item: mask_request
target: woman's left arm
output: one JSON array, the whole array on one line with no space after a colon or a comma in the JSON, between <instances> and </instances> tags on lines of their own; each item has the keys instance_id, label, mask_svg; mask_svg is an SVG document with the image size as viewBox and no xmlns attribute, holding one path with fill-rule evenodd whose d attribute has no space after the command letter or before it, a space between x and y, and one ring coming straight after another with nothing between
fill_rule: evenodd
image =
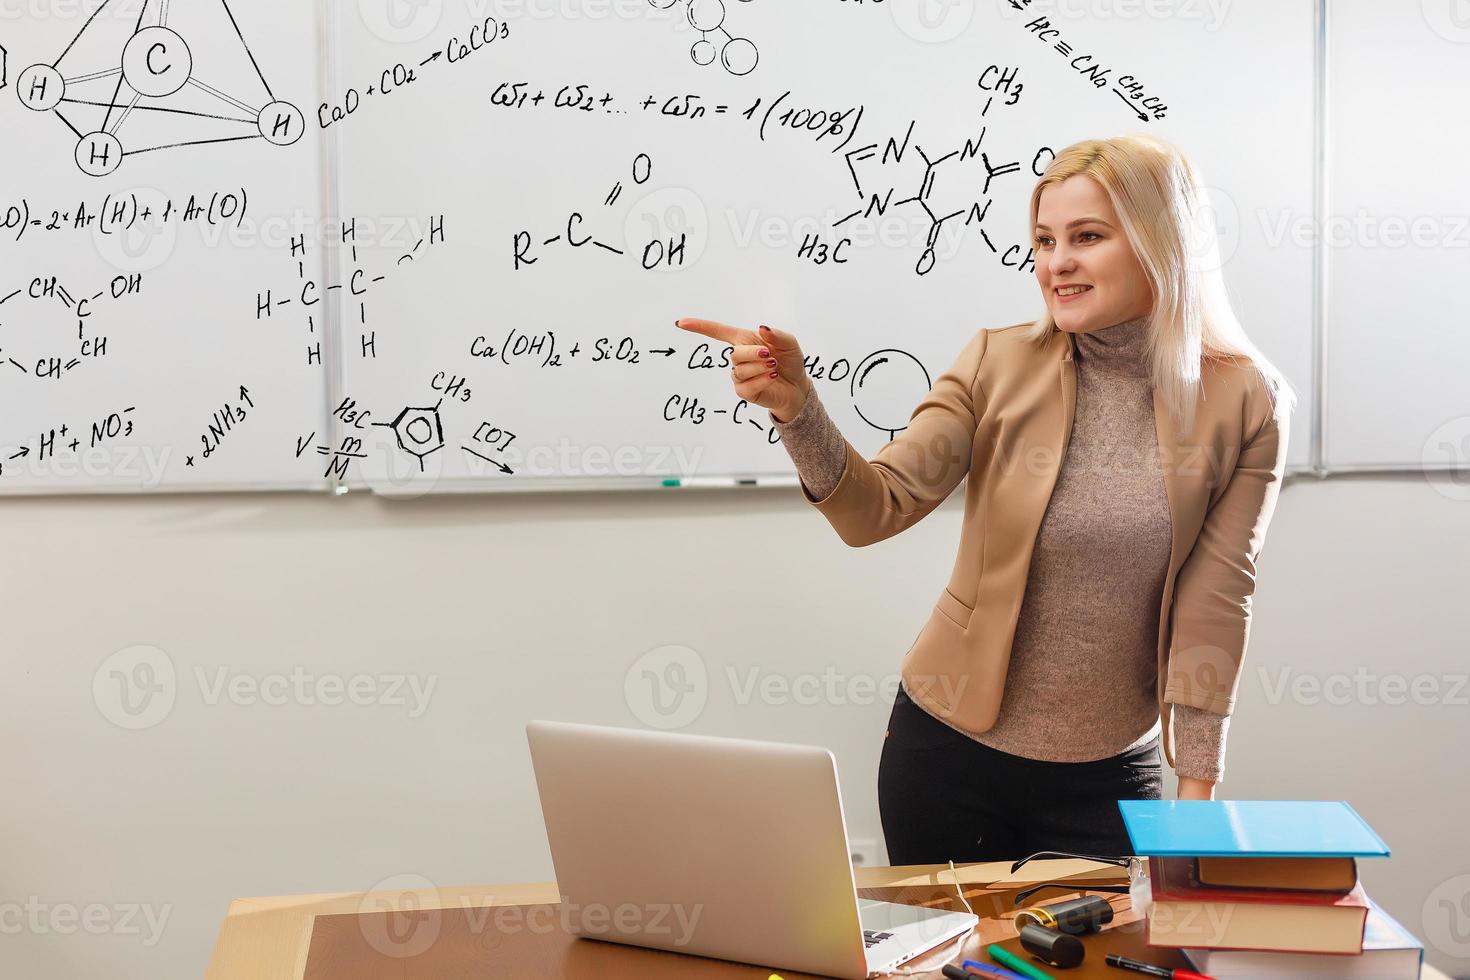
<instances>
[{"instance_id":1,"label":"woman's left arm","mask_svg":"<svg viewBox=\"0 0 1470 980\"><path fill-rule=\"evenodd\" d=\"M1180 778L1180 797L1209 799L1222 775L1226 728L1235 704L1242 662L1249 634L1257 563L1279 494L1285 468L1287 445L1285 412L1273 406L1268 392L1261 390L1258 423L1241 450L1219 496L1210 507L1196 541L1176 580L1169 662L1163 700L1174 705L1175 769Z\"/></svg>"},{"instance_id":2,"label":"woman's left arm","mask_svg":"<svg viewBox=\"0 0 1470 980\"><path fill-rule=\"evenodd\" d=\"M1184 800L1214 800L1215 782L1183 776L1179 776L1178 782L1177 799Z\"/></svg>"},{"instance_id":3,"label":"woman's left arm","mask_svg":"<svg viewBox=\"0 0 1470 980\"><path fill-rule=\"evenodd\" d=\"M1231 717L1189 706L1175 704L1172 711L1176 746L1175 768L1178 779L1177 799L1213 799L1216 784L1223 779L1226 734Z\"/></svg>"}]
</instances>

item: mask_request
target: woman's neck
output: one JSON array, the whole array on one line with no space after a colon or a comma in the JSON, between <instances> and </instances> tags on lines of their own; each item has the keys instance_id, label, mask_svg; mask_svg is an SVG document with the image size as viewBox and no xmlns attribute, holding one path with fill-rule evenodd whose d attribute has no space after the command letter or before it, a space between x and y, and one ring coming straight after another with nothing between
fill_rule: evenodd
<instances>
[{"instance_id":1,"label":"woman's neck","mask_svg":"<svg viewBox=\"0 0 1470 980\"><path fill-rule=\"evenodd\" d=\"M1143 316L1089 331L1074 333L1078 360L1090 369L1094 367L1113 372L1145 377L1151 374L1148 347L1151 330L1150 316Z\"/></svg>"}]
</instances>

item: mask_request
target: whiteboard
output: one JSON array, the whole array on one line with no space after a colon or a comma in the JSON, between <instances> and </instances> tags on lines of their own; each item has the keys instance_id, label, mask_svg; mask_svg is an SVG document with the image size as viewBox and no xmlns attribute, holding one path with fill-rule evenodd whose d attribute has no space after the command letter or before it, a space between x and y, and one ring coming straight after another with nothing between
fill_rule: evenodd
<instances>
[{"instance_id":1,"label":"whiteboard","mask_svg":"<svg viewBox=\"0 0 1470 980\"><path fill-rule=\"evenodd\" d=\"M782 327L800 338L821 396L846 436L869 456L896 433L974 331L1030 319L1041 309L1027 247L1026 198L1054 151L1082 138L1145 130L1179 142L1205 175L1216 204L1225 277L1246 328L1303 394L1313 385L1312 254L1283 232L1279 217L1312 212L1313 6L1303 0L1223 14L1187 4L1161 18L1124 6L1083 16L1067 5L874 3L668 0L597 5L232 2L225 0L87 0L69 16L19 18L8 36L0 121L28 150L0 157L0 493L362 487L386 493L658 486L668 477L792 479L792 466L764 412L733 397L723 348L672 326L683 315ZM1261 97L1243 100L1199 64L1247 65ZM1300 416L1289 448L1294 469L1311 458Z\"/></svg>"},{"instance_id":2,"label":"whiteboard","mask_svg":"<svg viewBox=\"0 0 1470 980\"><path fill-rule=\"evenodd\" d=\"M672 326L676 317L699 316L751 327L766 322L795 333L812 365L818 390L845 436L869 456L894 434L975 331L1034 318L1042 308L1027 252L1028 193L1054 151L1080 139L1143 130L1177 141L1202 171L1217 205L1224 273L1242 323L1306 399L1312 384L1312 252L1281 232L1279 216L1313 213L1313 4L1304 1L1232 7L1217 20L1206 5L1185 5L1160 18L1119 7L1106 17L1038 3L934 5L890 3L656 0L594 8L515 4L482 9L428 3L395 20L377 3L348 4L341 27L334 130L342 148L342 214L375 224L337 257L370 278L391 269L343 317L340 418L351 416L363 453L346 477L352 485L398 494L571 485L656 485L665 476L763 477L793 473L764 413L735 399L721 349ZM1289 446L1294 468L1311 458L1303 412ZM1250 79L1250 92L1220 79L1232 70Z\"/></svg>"},{"instance_id":3,"label":"whiteboard","mask_svg":"<svg viewBox=\"0 0 1470 980\"><path fill-rule=\"evenodd\" d=\"M1470 468L1470 313L1457 296L1470 257L1470 192L1457 163L1470 155L1470 109L1462 95L1470 86L1470 18L1456 17L1454 3L1384 4L1360 0L1338 0L1331 6L1329 80L1330 168L1325 331L1328 385L1322 451L1328 469ZM1361 67L1371 62L1392 66L1394 86L1377 85ZM1418 92L1416 98L1402 99L1395 92Z\"/></svg>"},{"instance_id":4,"label":"whiteboard","mask_svg":"<svg viewBox=\"0 0 1470 980\"><path fill-rule=\"evenodd\" d=\"M317 446L325 443L328 351L307 355L326 335L322 316L308 328L299 305L300 281L321 278L323 258L290 253L294 234L314 238L324 213L322 139L307 121L319 99L320 29L315 6L287 0L86 0L80 4L29 5L5 22L5 87L0 89L0 128L6 135L0 175L0 493L241 489L323 489L329 484ZM256 297L273 290L277 300L297 295L299 304L259 318Z\"/></svg>"}]
</instances>

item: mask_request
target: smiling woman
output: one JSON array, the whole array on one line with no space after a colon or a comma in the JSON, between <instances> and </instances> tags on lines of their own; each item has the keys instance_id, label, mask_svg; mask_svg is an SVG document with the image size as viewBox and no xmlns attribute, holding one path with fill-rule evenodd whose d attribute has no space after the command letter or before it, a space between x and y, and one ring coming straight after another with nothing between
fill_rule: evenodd
<instances>
[{"instance_id":1,"label":"smiling woman","mask_svg":"<svg viewBox=\"0 0 1470 980\"><path fill-rule=\"evenodd\" d=\"M1071 333L1086 330L1089 324L1116 324L1149 314L1153 297L1145 271L1120 226L1120 221L1106 192L1096 180L1081 173L1051 185L1039 198L1038 219L1033 236L1037 279L1057 327Z\"/></svg>"},{"instance_id":2,"label":"smiling woman","mask_svg":"<svg viewBox=\"0 0 1470 980\"><path fill-rule=\"evenodd\" d=\"M827 416L806 374L796 337L762 325L759 333L697 319L678 325L731 343L736 393L768 409L801 476L803 493L850 546L865 546L899 533L933 511L968 474L965 513L953 574L906 656L880 762L880 810L891 864L1013 859L1043 850L1119 855L1132 853L1116 802L1162 795L1162 753L1178 773L1180 798L1210 798L1223 775L1225 738L1248 633L1255 569L1285 469L1287 412L1293 399L1285 380L1245 335L1226 302L1205 202L1191 166L1173 146L1147 136L1081 142L1060 152L1032 191L1030 215L1037 279L1046 312L1035 321L978 331L912 414L907 428L869 460L857 453Z\"/></svg>"}]
</instances>

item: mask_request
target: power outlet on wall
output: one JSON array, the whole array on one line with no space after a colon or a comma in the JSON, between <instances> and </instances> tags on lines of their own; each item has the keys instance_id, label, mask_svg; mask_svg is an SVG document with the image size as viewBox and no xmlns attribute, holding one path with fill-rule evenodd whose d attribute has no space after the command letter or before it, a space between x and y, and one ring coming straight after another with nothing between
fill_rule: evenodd
<instances>
[{"instance_id":1,"label":"power outlet on wall","mask_svg":"<svg viewBox=\"0 0 1470 980\"><path fill-rule=\"evenodd\" d=\"M856 866L876 866L880 864L877 841L872 839L854 839L850 842L850 855L851 863Z\"/></svg>"}]
</instances>

